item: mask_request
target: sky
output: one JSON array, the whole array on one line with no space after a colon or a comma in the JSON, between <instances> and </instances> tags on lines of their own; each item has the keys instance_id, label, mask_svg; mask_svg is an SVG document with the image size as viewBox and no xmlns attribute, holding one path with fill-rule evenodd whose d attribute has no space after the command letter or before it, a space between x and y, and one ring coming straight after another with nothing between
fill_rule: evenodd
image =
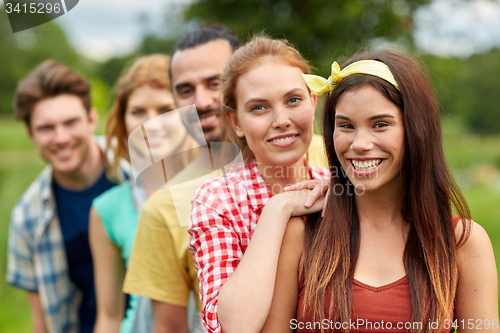
<instances>
[{"instance_id":1,"label":"sky","mask_svg":"<svg viewBox=\"0 0 500 333\"><path fill-rule=\"evenodd\" d=\"M175 16L175 11L193 0L81 0L73 10L55 20L65 28L71 42L77 50L90 58L100 61L104 61L111 57L127 54L136 48L146 28L140 22L139 17L145 13L149 18L150 23L147 29L156 33L163 34L169 33L162 24L166 15ZM500 0L433 0L430 5L420 7L415 14L415 29L414 34L416 43L421 51L442 56L451 56L466 57L472 54L486 51L495 47L500 47Z\"/></svg>"},{"instance_id":2,"label":"sky","mask_svg":"<svg viewBox=\"0 0 500 333\"><path fill-rule=\"evenodd\" d=\"M415 15L415 28L414 35L417 45L422 51L442 56L450 56L466 57L474 53L480 53L495 47L500 48L500 0L472 0L468 1L458 0L435 0L428 6L419 10Z\"/></svg>"}]
</instances>

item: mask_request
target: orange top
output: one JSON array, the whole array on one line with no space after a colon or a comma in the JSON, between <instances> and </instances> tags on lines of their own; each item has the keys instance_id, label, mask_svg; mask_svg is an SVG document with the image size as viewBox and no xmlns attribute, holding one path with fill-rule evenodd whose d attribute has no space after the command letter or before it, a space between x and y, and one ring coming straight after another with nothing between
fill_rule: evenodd
<instances>
[{"instance_id":1,"label":"orange top","mask_svg":"<svg viewBox=\"0 0 500 333\"><path fill-rule=\"evenodd\" d=\"M351 332L363 333L366 332L376 333L389 332L393 333L404 332L409 332L412 327L418 328L418 324L428 326L421 328L437 328L437 323L412 323L411 316L411 298L409 284L406 276L386 285L378 287L374 287L363 283L354 279L353 282L351 319L349 323L345 323L335 322L329 319L325 319L315 323L312 318L312 310L302 311L304 299L304 274L301 274L299 285L299 295L296 322L291 322L292 328L296 328L296 333L320 332L322 327L328 332L341 332L343 324L345 329L349 326ZM328 318L328 309L330 304L327 300L325 303L325 318ZM450 329L442 332L453 332L452 322L451 318L449 324ZM459 218L453 215L454 227L458 224ZM325 298L329 298L330 292Z\"/></svg>"}]
</instances>

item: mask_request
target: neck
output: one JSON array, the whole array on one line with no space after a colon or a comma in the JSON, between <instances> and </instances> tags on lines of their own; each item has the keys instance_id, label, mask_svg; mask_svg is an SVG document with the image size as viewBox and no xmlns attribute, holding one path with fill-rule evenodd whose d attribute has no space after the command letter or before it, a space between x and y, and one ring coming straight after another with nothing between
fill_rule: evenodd
<instances>
[{"instance_id":1,"label":"neck","mask_svg":"<svg viewBox=\"0 0 500 333\"><path fill-rule=\"evenodd\" d=\"M217 161L219 162L213 160L214 156L218 157L222 154L220 154L222 145L219 144L211 146L209 142L207 142L207 146L205 147L201 147L201 152L199 156L194 162L198 167L215 171L215 165L220 165L220 161Z\"/></svg>"},{"instance_id":2,"label":"neck","mask_svg":"<svg viewBox=\"0 0 500 333\"><path fill-rule=\"evenodd\" d=\"M284 187L305 180L309 179L309 171L305 159L302 158L293 165L289 166L279 166L265 165L264 163L260 163L256 157L257 166L263 178L266 182L270 189L273 195L275 195L282 192Z\"/></svg>"},{"instance_id":3,"label":"neck","mask_svg":"<svg viewBox=\"0 0 500 333\"><path fill-rule=\"evenodd\" d=\"M192 148L196 147L196 141L190 137L186 137L182 145L181 145L171 154L176 158L167 158L163 166L165 170L168 179L172 179L176 174L185 168L188 164L192 162L196 154L195 150Z\"/></svg>"},{"instance_id":4,"label":"neck","mask_svg":"<svg viewBox=\"0 0 500 333\"><path fill-rule=\"evenodd\" d=\"M375 226L373 227L382 228L397 224L403 224L403 219L401 210L403 203L403 193L398 189L388 189L385 191L378 191L355 196L355 202L359 217L360 224L369 224Z\"/></svg>"},{"instance_id":5,"label":"neck","mask_svg":"<svg viewBox=\"0 0 500 333\"><path fill-rule=\"evenodd\" d=\"M87 153L84 159L86 161L76 170L69 173L63 173L53 169L53 179L61 186L70 190L81 190L94 184L98 180L102 173L104 168L103 158L100 149L95 141L91 138Z\"/></svg>"}]
</instances>

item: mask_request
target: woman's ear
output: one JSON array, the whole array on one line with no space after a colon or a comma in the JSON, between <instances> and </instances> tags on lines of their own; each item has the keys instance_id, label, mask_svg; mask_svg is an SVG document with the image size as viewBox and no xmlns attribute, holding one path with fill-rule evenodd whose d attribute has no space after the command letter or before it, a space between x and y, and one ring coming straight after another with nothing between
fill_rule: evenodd
<instances>
[{"instance_id":1,"label":"woman's ear","mask_svg":"<svg viewBox=\"0 0 500 333\"><path fill-rule=\"evenodd\" d=\"M313 104L314 108L316 108L317 104L318 96L317 96L311 92L310 91L311 100Z\"/></svg>"},{"instance_id":2,"label":"woman's ear","mask_svg":"<svg viewBox=\"0 0 500 333\"><path fill-rule=\"evenodd\" d=\"M238 113L233 111L229 111L225 113L225 114L231 127L232 127L238 137L244 137L244 133L240 126L237 114Z\"/></svg>"}]
</instances>

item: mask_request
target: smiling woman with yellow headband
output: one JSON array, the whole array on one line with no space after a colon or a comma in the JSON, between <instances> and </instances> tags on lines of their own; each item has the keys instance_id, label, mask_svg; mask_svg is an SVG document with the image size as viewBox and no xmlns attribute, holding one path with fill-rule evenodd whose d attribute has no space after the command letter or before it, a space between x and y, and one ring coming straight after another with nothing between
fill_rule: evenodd
<instances>
[{"instance_id":1,"label":"smiling woman with yellow headband","mask_svg":"<svg viewBox=\"0 0 500 333\"><path fill-rule=\"evenodd\" d=\"M289 222L282 245L271 311L263 331L270 332L437 332L494 332L498 332L498 285L496 265L490 240L483 228L471 220L467 204L446 166L442 145L438 104L425 75L410 56L395 51L380 51L374 54L366 53L355 56L340 69L336 62L332 66L332 76L327 79L309 75L303 75L311 91L318 95L328 92L323 112L324 140L331 170L331 179L323 217L318 214L309 216L306 223L297 218ZM313 188L317 183L305 182L292 188Z\"/></svg>"}]
</instances>

